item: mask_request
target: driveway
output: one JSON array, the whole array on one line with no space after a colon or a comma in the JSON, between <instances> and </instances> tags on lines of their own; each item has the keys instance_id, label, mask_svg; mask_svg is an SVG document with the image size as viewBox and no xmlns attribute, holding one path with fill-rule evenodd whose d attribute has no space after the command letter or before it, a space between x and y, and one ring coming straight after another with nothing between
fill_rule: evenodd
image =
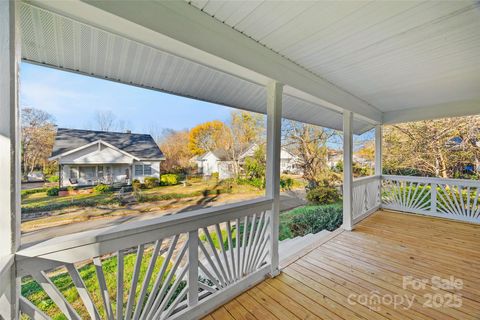
<instances>
[{"instance_id":1,"label":"driveway","mask_svg":"<svg viewBox=\"0 0 480 320\"><path fill-rule=\"evenodd\" d=\"M64 225L45 228L39 230L22 233L22 247L27 247L39 242L60 236L89 230L118 225L128 222L146 220L151 219L159 216L175 214L175 213L187 211L184 207L177 210L167 211L151 212L140 215L125 216L103 217L100 219L96 219ZM280 211L286 211L306 204L305 197L305 191L301 190L294 190L281 193L280 200ZM225 204L229 202L213 202L206 206L215 206ZM193 206L188 208L188 211L206 207L205 205L197 207Z\"/></svg>"}]
</instances>

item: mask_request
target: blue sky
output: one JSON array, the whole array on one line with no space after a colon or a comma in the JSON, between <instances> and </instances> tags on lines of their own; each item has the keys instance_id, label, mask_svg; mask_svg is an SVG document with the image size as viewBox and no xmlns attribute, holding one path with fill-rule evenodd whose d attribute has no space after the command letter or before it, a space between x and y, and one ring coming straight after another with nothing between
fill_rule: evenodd
<instances>
[{"instance_id":1,"label":"blue sky","mask_svg":"<svg viewBox=\"0 0 480 320\"><path fill-rule=\"evenodd\" d=\"M97 129L95 119L96 112L111 112L116 116L116 120L123 122L123 130L127 129L137 133L149 133L156 136L160 135L163 129L173 129L178 130L191 128L198 124L208 121L215 120L227 121L231 113L234 109L218 105L113 82L22 62L20 72L20 107L31 107L43 110L54 116L57 125L61 127L83 129ZM356 142L373 139L373 132L368 132L361 136L354 137ZM341 144L330 141L329 148L341 148Z\"/></svg>"},{"instance_id":2,"label":"blue sky","mask_svg":"<svg viewBox=\"0 0 480 320\"><path fill-rule=\"evenodd\" d=\"M54 116L58 126L62 127L84 129L95 129L95 115L97 111L112 111L118 119L124 122L126 129L141 133L150 133L152 128L156 128L157 132L167 128L179 130L192 127L203 122L213 120L227 120L233 109L209 103L194 100L136 87L39 66L22 62L20 72L20 105L44 110Z\"/></svg>"}]
</instances>

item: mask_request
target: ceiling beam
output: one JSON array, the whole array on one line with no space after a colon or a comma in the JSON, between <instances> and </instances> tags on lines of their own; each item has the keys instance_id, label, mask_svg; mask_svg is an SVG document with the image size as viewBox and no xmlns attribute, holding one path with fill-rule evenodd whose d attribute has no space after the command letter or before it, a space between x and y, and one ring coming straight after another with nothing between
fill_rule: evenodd
<instances>
[{"instance_id":1,"label":"ceiling beam","mask_svg":"<svg viewBox=\"0 0 480 320\"><path fill-rule=\"evenodd\" d=\"M383 118L383 124L390 124L408 122L443 118L450 117L458 117L472 115L480 115L480 98L475 100L472 100L440 104L416 108L407 109L396 111L392 111L384 113Z\"/></svg>"},{"instance_id":2,"label":"ceiling beam","mask_svg":"<svg viewBox=\"0 0 480 320\"><path fill-rule=\"evenodd\" d=\"M382 112L357 97L308 71L244 35L211 17L183 1L96 1L86 0L81 2L76 0L64 1L47 0L43 1L33 0L27 2L80 21L184 58L265 86L271 78L318 98L322 106L346 109L375 122L382 122Z\"/></svg>"}]
</instances>

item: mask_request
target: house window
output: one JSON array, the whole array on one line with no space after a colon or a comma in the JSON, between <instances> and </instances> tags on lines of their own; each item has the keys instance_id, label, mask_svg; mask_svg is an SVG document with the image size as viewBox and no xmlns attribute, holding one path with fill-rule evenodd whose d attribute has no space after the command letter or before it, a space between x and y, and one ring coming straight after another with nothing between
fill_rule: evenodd
<instances>
[{"instance_id":1,"label":"house window","mask_svg":"<svg viewBox=\"0 0 480 320\"><path fill-rule=\"evenodd\" d=\"M98 178L102 178L104 177L103 170L103 166L98 166L97 169L97 176Z\"/></svg>"},{"instance_id":2,"label":"house window","mask_svg":"<svg viewBox=\"0 0 480 320\"><path fill-rule=\"evenodd\" d=\"M152 174L152 169L151 165L144 165L143 168L145 177L146 176L148 176Z\"/></svg>"},{"instance_id":3,"label":"house window","mask_svg":"<svg viewBox=\"0 0 480 320\"><path fill-rule=\"evenodd\" d=\"M72 167L70 169L70 179L77 179L78 177L77 170Z\"/></svg>"},{"instance_id":4,"label":"house window","mask_svg":"<svg viewBox=\"0 0 480 320\"><path fill-rule=\"evenodd\" d=\"M152 174L152 166L150 165L135 165L135 176L151 176Z\"/></svg>"}]
</instances>

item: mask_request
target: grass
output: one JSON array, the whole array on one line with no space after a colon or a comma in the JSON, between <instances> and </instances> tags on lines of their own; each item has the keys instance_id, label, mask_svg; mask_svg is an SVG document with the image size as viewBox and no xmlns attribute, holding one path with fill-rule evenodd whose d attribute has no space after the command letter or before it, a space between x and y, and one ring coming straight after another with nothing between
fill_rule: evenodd
<instances>
[{"instance_id":1,"label":"grass","mask_svg":"<svg viewBox=\"0 0 480 320\"><path fill-rule=\"evenodd\" d=\"M78 194L66 196L48 196L45 189L37 190L33 189L22 195L22 212L26 213L43 212L65 209L71 207L90 207L98 205L107 205L120 203L114 193L102 193ZM181 184L173 186L161 186L150 189L143 189L140 193L139 202L147 202L191 198L229 193L242 194L242 193L255 192L261 194L262 192L251 186L238 185L226 186L211 180L206 182L199 180L184 186Z\"/></svg>"},{"instance_id":2,"label":"grass","mask_svg":"<svg viewBox=\"0 0 480 320\"><path fill-rule=\"evenodd\" d=\"M79 194L68 196L48 196L46 192L39 192L37 193L29 194L22 196L22 212L27 213L49 211L54 210L58 210L70 207L78 206L83 207L116 203L118 203L114 193L109 193L101 194L97 193L85 194Z\"/></svg>"},{"instance_id":3,"label":"grass","mask_svg":"<svg viewBox=\"0 0 480 320\"><path fill-rule=\"evenodd\" d=\"M23 277L20 293L54 320L67 319L37 282L30 277ZM71 304L79 314L82 319L88 319L89 316L68 273L65 269L51 276L52 281ZM94 264L90 263L78 269L90 294L102 317L105 318L105 313L96 274ZM117 257L113 256L104 260L102 266L114 313L117 306L116 301ZM126 303L131 283L136 256L136 253L131 253L124 256L124 307ZM138 285L135 292L138 296L152 253L152 249L146 251L142 259L141 270ZM163 257L158 257L150 283L147 292L151 291L155 279L164 261ZM170 264L167 270L170 270L171 266Z\"/></svg>"}]
</instances>

